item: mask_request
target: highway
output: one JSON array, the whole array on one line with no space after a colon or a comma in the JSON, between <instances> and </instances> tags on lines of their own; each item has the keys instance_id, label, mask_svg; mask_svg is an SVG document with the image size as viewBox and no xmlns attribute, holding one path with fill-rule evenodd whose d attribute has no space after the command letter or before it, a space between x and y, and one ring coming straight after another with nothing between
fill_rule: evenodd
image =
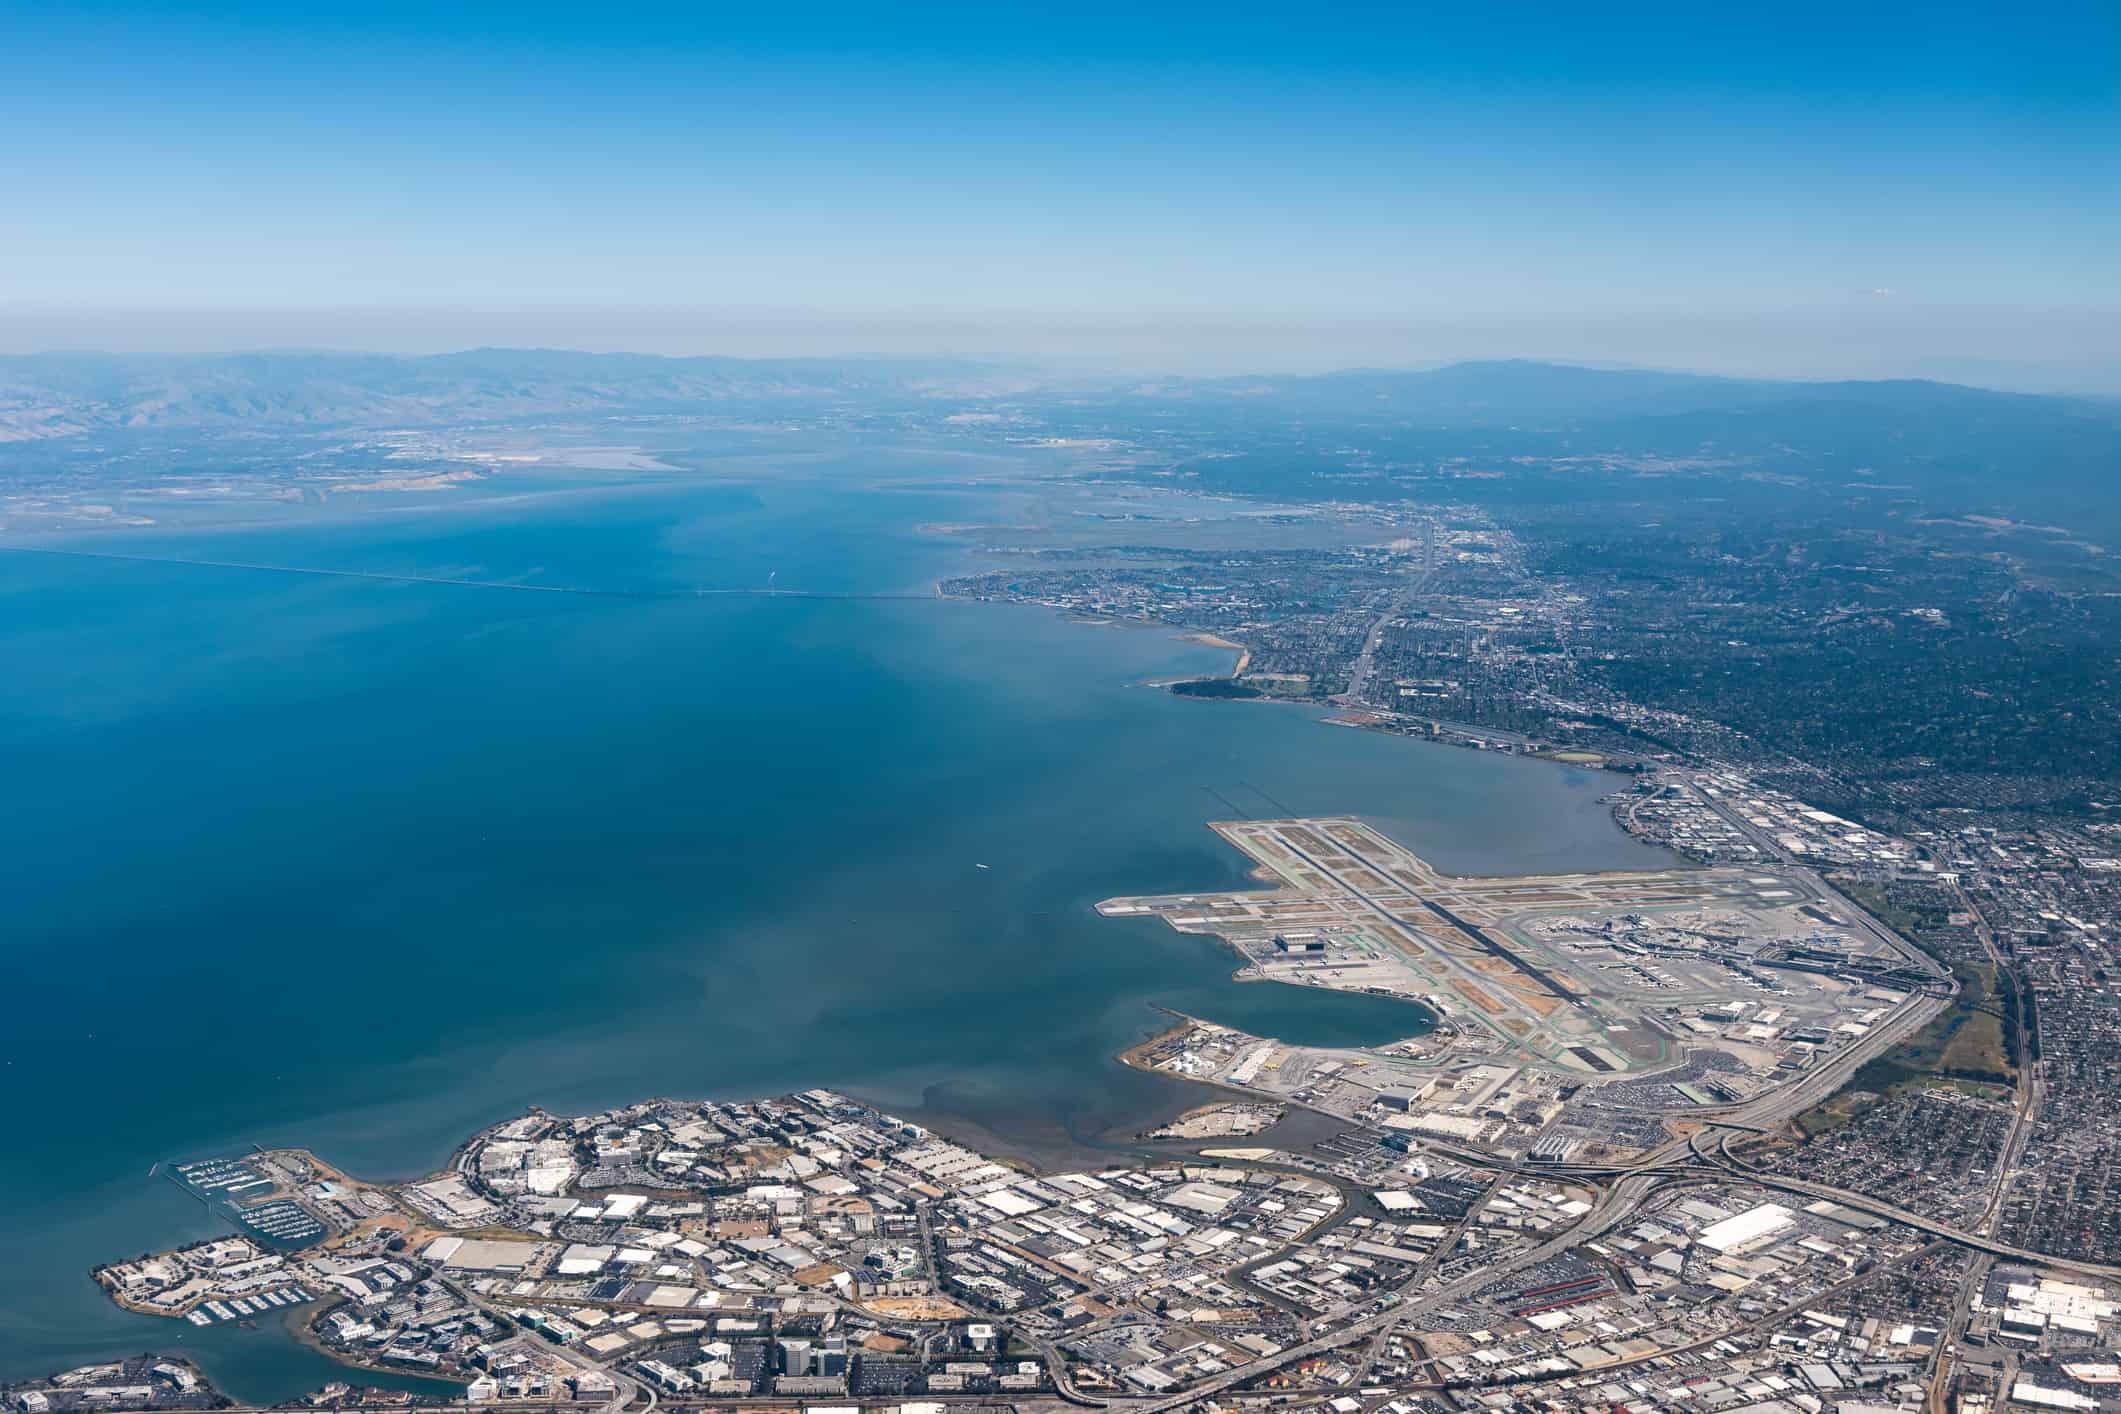
<instances>
[{"instance_id":1,"label":"highway","mask_svg":"<svg viewBox=\"0 0 2121 1414\"><path fill-rule=\"evenodd\" d=\"M1844 1085L1858 1067L1902 1040L1945 1004L1941 999L1919 993L1845 1051L1802 1077L1745 1102L1676 1113L1708 1124L1704 1133L1671 1140L1630 1164L1532 1164L1425 1137L1423 1147L1497 1175L1488 1194L1510 1173L1603 1184L1590 1212L1519 1251L1423 1292L1478 1216L1478 1204L1463 1217L1390 1297L1316 1315L1340 1323L1272 1356L1239 1365L1175 1394L1094 1396L1074 1386L1067 1359L1054 1339L1027 1338L1053 1379L1059 1400L1078 1406L1163 1414L1249 1384L1313 1356L1368 1341L1365 1359L1375 1359L1393 1327L1447 1309L1499 1281L1633 1221L1646 1199L1659 1190L1710 1183L1739 1183L1807 1200L1826 1200L1964 1248L1980 1256L1961 1299L1962 1310L1988 1263L2000 1259L2102 1280L2121 1279L2121 1267L2057 1258L1999 1241L1993 1234L2007 1182L2038 1108L2040 1081L2031 1075L2020 1092L2018 1110L1995 1189L1978 1223L1958 1228L1872 1196L1804 1179L1756 1171L1730 1149L1735 1131L1770 1132ZM1762 1315L1709 1338L1623 1363L1636 1364L1705 1349L1721 1340L1767 1328L1823 1298L1817 1295L1798 1306ZM657 1392L638 1381L619 1375L620 1388L600 1414L648 1414L657 1407ZM1391 910L1291 841L1284 841L1303 862L1387 921L1399 922ZM1336 1178L1344 1203L1321 1228L1336 1226L1356 1211L1358 1189ZM921 1210L923 1247L932 1253L934 1240ZM1806 871L1824 897L1838 896ZM1446 920L1470 933L1470 927L1445 914Z\"/></svg>"},{"instance_id":2,"label":"highway","mask_svg":"<svg viewBox=\"0 0 2121 1414\"><path fill-rule=\"evenodd\" d=\"M1430 1292L1374 1312L1264 1360L1236 1368L1179 1394L1150 1400L1114 1399L1112 1406L1159 1414L1252 1382L1313 1355L1386 1333L1396 1323L1451 1304L1509 1274L1590 1240L1631 1218L1643 1199L1661 1185L1677 1182L1741 1182L1806 1198L1828 1200L1990 1256L2096 1277L2121 1277L2121 1268L2054 1258L2001 1242L1990 1235L1996 1203L1977 1232L1962 1230L1865 1195L1803 1180L1754 1172L1720 1145L1705 1153L1692 1138L1676 1139L1629 1166L1534 1165L1425 1138L1426 1147L1492 1171L1598 1180L1608 1183L1590 1214L1533 1247ZM1760 1097L1725 1107L1683 1113L1714 1126L1768 1133L1841 1088L1858 1068L1925 1025L1947 1002L1919 992L1853 1046L1811 1072ZM1398 922L1391 911L1291 841L1284 841L1299 858L1386 920ZM1408 1285L1417 1285L1455 1245L1456 1230ZM1842 898L1812 871L1803 870L1805 880L1821 897ZM1780 1312L1737 1329L1741 1332L1790 1314ZM1902 940L1886 932L1903 951L1921 957Z\"/></svg>"},{"instance_id":3,"label":"highway","mask_svg":"<svg viewBox=\"0 0 2121 1414\"><path fill-rule=\"evenodd\" d=\"M1374 669L1374 658L1385 631L1395 617L1404 612L1411 600L1427 588L1434 574L1436 559L1435 526L1431 523L1425 527L1422 561L1413 581L1392 596L1367 633L1351 670L1347 686L1337 699L1347 706L1364 707L1362 698Z\"/></svg>"},{"instance_id":4,"label":"highway","mask_svg":"<svg viewBox=\"0 0 2121 1414\"><path fill-rule=\"evenodd\" d=\"M1984 1218L1983 1231L1993 1231L2009 1192L2010 1178L2020 1161L2045 1098L2045 1084L2041 1063L2025 1057L2019 1067L2014 1088L2013 1124L2001 1149L1992 1179L1993 1193ZM2000 977L2008 965L1984 916L1969 898L1956 875L1943 875L1958 907L1972 919L1972 930Z\"/></svg>"},{"instance_id":5,"label":"highway","mask_svg":"<svg viewBox=\"0 0 2121 1414\"><path fill-rule=\"evenodd\" d=\"M2041 1267L2105 1279L2121 1278L2121 1266L2100 1264L2051 1255L2005 1243L1983 1231L1971 1232L1915 1213L1875 1197L1797 1178L1759 1172L1727 1153L1712 1156L1696 1148L1692 1151L1713 1168L1759 1186L1798 1195L1830 1200L1845 1207L1902 1224L1972 1250Z\"/></svg>"},{"instance_id":6,"label":"highway","mask_svg":"<svg viewBox=\"0 0 2121 1414\"><path fill-rule=\"evenodd\" d=\"M1958 1229L1864 1195L1807 1181L1725 1167L1706 1154L1696 1163L1665 1164L1654 1170L1630 1170L1603 1192L1589 1215L1533 1246L1491 1267L1484 1267L1435 1290L1388 1307L1263 1360L1226 1372L1179 1394L1148 1401L1111 1401L1146 1414L1174 1409L1249 1382L1307 1358L1380 1333L1399 1322L1445 1307L1505 1278L1511 1271L1531 1266L1598 1237L1629 1220L1653 1190L1672 1182L1736 1181L1803 1196L1827 1199L1850 1209L1875 1215L1972 1250L2041 1267L2106 1279L2121 1278L2121 1267L2054 1258ZM1692 1346L1658 1352L1645 1360L1701 1348L1752 1327L1764 1327L1824 1298L1814 1297L1787 1311L1777 1312Z\"/></svg>"},{"instance_id":7,"label":"highway","mask_svg":"<svg viewBox=\"0 0 2121 1414\"><path fill-rule=\"evenodd\" d=\"M1898 1009L1854 1045L1802 1077L1771 1089L1766 1095L1726 1105L1671 1110L1678 1117L1744 1114L1750 1121L1779 1125L1828 1097L1861 1065L1918 1029L1947 1004L1945 997L1919 991L1911 993ZM1408 889L1430 912L1478 945L1537 982L1569 1005L1582 1006L1583 998L1562 987L1492 936L1434 901ZM1398 929L1413 926L1368 892L1356 886L1286 834L1277 835L1279 844L1370 912ZM1866 919L1870 916L1829 886L1814 870L1789 865L1785 871L1816 898L1832 899ZM1933 960L1880 924L1876 931L1904 956L1934 976L1941 972Z\"/></svg>"},{"instance_id":8,"label":"highway","mask_svg":"<svg viewBox=\"0 0 2121 1414\"><path fill-rule=\"evenodd\" d=\"M1964 1231L1861 1193L1784 1176L1758 1173L1725 1152L1704 1152L1691 1140L1672 1145L1635 1166L1605 1168L1604 1175L1612 1179L1589 1215L1529 1249L1431 1292L1350 1323L1276 1355L1229 1372L1179 1395L1145 1403L1114 1401L1148 1414L1171 1409L1256 1379L1298 1361L1387 1330L1392 1324L1443 1307L1506 1276L1510 1271L1535 1264L1599 1236L1629 1219L1652 1190L1669 1183L1738 1182L1834 1203L1899 1224L1985 1255L2101 1279L2121 1279L2121 1267L2058 1258L2001 1242L1985 1233ZM1597 1167L1517 1164L1441 1143L1431 1147L1471 1162L1518 1173L1559 1177L1598 1177ZM1456 1232L1416 1277L1424 1276L1457 1237ZM1677 1149L1692 1156L1692 1162L1663 1156ZM1790 1314L1783 1312L1751 1324L1760 1325ZM1679 1348L1658 1355L1685 1353Z\"/></svg>"},{"instance_id":9,"label":"highway","mask_svg":"<svg viewBox=\"0 0 2121 1414\"><path fill-rule=\"evenodd\" d=\"M1602 1194L1590 1213L1568 1228L1497 1266L1482 1268L1430 1292L1395 1304L1268 1358L1231 1370L1195 1385L1183 1393L1128 1406L1146 1414L1158 1414L1209 1397L1315 1355L1329 1351L1378 1332L1398 1322L1451 1304L1484 1288L1516 1268L1538 1263L1598 1236L1625 1221L1659 1180L1646 1175L1622 1179Z\"/></svg>"}]
</instances>

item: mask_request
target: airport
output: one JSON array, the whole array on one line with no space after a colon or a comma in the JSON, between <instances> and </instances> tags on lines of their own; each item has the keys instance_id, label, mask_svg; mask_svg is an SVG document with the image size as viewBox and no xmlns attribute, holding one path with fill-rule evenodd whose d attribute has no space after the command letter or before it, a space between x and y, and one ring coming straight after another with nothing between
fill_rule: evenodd
<instances>
[{"instance_id":1,"label":"airport","mask_svg":"<svg viewBox=\"0 0 2121 1414\"><path fill-rule=\"evenodd\" d=\"M1199 1023L1134 1054L1136 1063L1354 1118L1543 1157L1652 1148L1672 1137L1659 1118L1730 1114L1921 1023L1951 995L1951 982L1933 962L1872 922L1806 870L1757 867L1495 878L1446 876L1359 819L1221 821L1210 827L1256 862L1263 891L1113 899L1098 905L1106 917L1158 917L1178 931L1217 936L1244 960L1241 978L1403 997L1434 1012L1436 1025L1393 1045L1361 1051L1296 1047Z\"/></svg>"}]
</instances>

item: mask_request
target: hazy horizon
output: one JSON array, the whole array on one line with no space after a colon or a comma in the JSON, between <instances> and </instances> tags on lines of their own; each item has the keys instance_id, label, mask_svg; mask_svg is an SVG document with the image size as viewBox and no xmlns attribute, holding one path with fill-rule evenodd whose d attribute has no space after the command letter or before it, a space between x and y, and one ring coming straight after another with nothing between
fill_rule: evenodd
<instances>
[{"instance_id":1,"label":"hazy horizon","mask_svg":"<svg viewBox=\"0 0 2121 1414\"><path fill-rule=\"evenodd\" d=\"M1757 14L1657 5L1616 16L1541 5L1488 14L1359 6L1300 12L1264 6L1080 7L1066 18L995 6L757 11L631 8L192 5L91 3L20 15L0 67L0 116L23 135L0 159L18 218L0 231L0 348L215 349L300 345L410 352L493 343L760 355L843 352L1021 354L1168 372L1290 371L1515 355L1781 377L1935 376L2062 391L2121 390L2121 12L2106 4L1781 7Z\"/></svg>"},{"instance_id":2,"label":"hazy horizon","mask_svg":"<svg viewBox=\"0 0 2121 1414\"><path fill-rule=\"evenodd\" d=\"M1874 326L1825 350L1809 349L1803 330L1763 319L1756 328L1779 339L1755 339L1741 357L1718 352L1705 338L1730 327L1624 321L1582 326L1572 339L1503 325L1421 329L1374 322L1327 326L1255 322L1118 324L885 320L855 321L758 313L723 319L680 311L573 311L558 317L540 311L340 310L88 317L58 311L26 315L0 308L0 356L141 355L181 356L363 354L414 357L503 349L687 357L861 359L957 358L1090 377L1306 376L1359 369L1417 372L1465 362L1521 361L1796 382L1920 379L2003 390L2064 395L2121 395L2121 337L2100 338L2121 323L2084 315L2080 356L2040 362L1937 353L1914 326Z\"/></svg>"}]
</instances>

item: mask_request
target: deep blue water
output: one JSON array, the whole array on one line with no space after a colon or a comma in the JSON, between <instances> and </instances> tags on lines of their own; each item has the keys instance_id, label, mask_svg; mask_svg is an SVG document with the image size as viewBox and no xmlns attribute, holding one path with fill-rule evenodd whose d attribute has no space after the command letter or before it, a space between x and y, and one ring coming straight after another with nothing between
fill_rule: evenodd
<instances>
[{"instance_id":1,"label":"deep blue water","mask_svg":"<svg viewBox=\"0 0 2121 1414\"><path fill-rule=\"evenodd\" d=\"M1131 1132L1199 1097L1108 1059L1158 1024L1151 1002L1303 1042L1364 1044L1412 1033L1425 1018L1403 1003L1230 982L1231 958L1210 942L1090 912L1107 895L1239 887L1245 864L1203 827L1224 805L1367 814L1449 869L1621 868L1662 858L1620 837L1595 799L1609 778L1321 726L1305 710L1185 701L1137 686L1144 677L1223 667L1228 657L1157 632L1074 626L1040 610L913 600L608 598L0 553L0 882L9 1014L0 1084L10 1131L0 1150L0 1378L151 1348L186 1350L239 1397L282 1398L344 1374L275 1331L204 1330L116 1311L84 1275L92 1264L206 1234L212 1223L149 1165L264 1142L304 1142L355 1171L386 1178L426 1171L471 1129L533 1103L574 1111L652 1093L739 1096L824 1083L1041 1155ZM455 511L347 516L215 534L150 531L72 543L121 553L647 590L734 586L921 592L967 553L913 527L978 514L977 497L824 480L755 486L674 481L471 501Z\"/></svg>"}]
</instances>

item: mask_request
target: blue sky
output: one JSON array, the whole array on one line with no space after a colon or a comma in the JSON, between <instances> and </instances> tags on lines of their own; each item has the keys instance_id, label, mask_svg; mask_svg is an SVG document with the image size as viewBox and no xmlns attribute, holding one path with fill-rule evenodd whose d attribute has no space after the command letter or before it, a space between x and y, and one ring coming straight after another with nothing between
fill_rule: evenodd
<instances>
[{"instance_id":1,"label":"blue sky","mask_svg":"<svg viewBox=\"0 0 2121 1414\"><path fill-rule=\"evenodd\" d=\"M492 340L727 351L919 346L1118 354L1146 361L1371 362L1514 352L1781 371L1896 371L1911 358L2121 366L2110 316L2121 300L2121 6L2090 5L1668 7L964 6L455 6L0 7L0 191L0 345L303 343L422 348Z\"/></svg>"}]
</instances>

